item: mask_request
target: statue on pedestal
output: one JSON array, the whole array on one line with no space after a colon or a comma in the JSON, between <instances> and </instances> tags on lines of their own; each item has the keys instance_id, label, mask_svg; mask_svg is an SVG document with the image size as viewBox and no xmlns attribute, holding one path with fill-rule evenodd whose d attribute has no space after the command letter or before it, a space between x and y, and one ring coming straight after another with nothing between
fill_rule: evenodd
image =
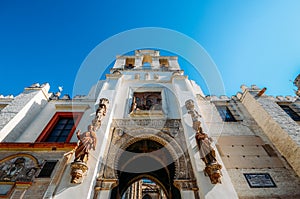
<instances>
[{"instance_id":1,"label":"statue on pedestal","mask_svg":"<svg viewBox=\"0 0 300 199\"><path fill-rule=\"evenodd\" d=\"M83 177L86 173L88 169L87 165L89 153L91 149L95 150L96 148L97 139L96 132L100 127L101 125L101 121L106 114L107 108L108 103L109 103L108 99L104 98L101 98L100 101L98 108L96 112L96 115L92 122L92 124L88 126L88 130L85 132L81 134L79 129L76 133L77 137L79 141L77 147L73 150L75 150L75 158L73 162L71 164L71 183L73 183L77 184L82 183Z\"/></svg>"},{"instance_id":2,"label":"statue on pedestal","mask_svg":"<svg viewBox=\"0 0 300 199\"><path fill-rule=\"evenodd\" d=\"M214 148L212 146L212 138L208 137L208 135L207 134L203 132L199 118L201 118L201 115L195 110L194 101L192 100L187 100L185 103L186 109L187 107L188 112L191 116L193 124L192 128L196 131L195 137L198 148L199 149L200 157L205 164L206 167L205 167L204 171L205 175L208 175L210 179L213 184L221 183L221 177L222 175L221 170L222 166L217 162Z\"/></svg>"}]
</instances>

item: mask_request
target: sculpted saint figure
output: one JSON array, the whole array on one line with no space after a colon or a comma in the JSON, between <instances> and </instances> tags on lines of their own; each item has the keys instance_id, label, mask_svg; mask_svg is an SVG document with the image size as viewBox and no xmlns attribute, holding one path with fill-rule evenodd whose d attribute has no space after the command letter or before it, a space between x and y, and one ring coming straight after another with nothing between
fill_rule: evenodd
<instances>
[{"instance_id":1,"label":"sculpted saint figure","mask_svg":"<svg viewBox=\"0 0 300 199\"><path fill-rule=\"evenodd\" d=\"M212 138L208 137L208 135L207 134L203 132L203 130L201 126L201 120L200 122L201 115L195 110L194 101L190 99L185 102L185 105L188 111L188 114L190 114L192 119L193 124L192 128L196 131L195 137L198 148L199 149L200 157L205 164L206 166L204 170L204 174L209 176L210 179L213 184L221 183L221 178L222 174L221 172L222 166L217 162L216 157L215 151L212 146Z\"/></svg>"},{"instance_id":2,"label":"sculpted saint figure","mask_svg":"<svg viewBox=\"0 0 300 199\"><path fill-rule=\"evenodd\" d=\"M75 158L74 162L82 162L86 163L88 159L88 155L90 150L92 149L95 150L97 138L96 139L96 134L94 130L94 126L93 125L89 125L88 127L88 131L84 132L85 133L80 134L80 130L77 131L77 138L79 139L79 143L76 149L75 150Z\"/></svg>"},{"instance_id":3,"label":"sculpted saint figure","mask_svg":"<svg viewBox=\"0 0 300 199\"><path fill-rule=\"evenodd\" d=\"M206 165L210 165L216 163L216 158L215 152L211 145L211 138L209 138L207 134L203 132L202 128L199 126L195 136L196 140L198 146L201 159L205 162Z\"/></svg>"}]
</instances>

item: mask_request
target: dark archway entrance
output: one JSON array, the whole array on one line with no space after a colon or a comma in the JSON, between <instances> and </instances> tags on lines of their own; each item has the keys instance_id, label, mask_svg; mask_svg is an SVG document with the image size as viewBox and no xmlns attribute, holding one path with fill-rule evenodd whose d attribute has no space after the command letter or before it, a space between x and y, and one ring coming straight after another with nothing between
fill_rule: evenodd
<instances>
[{"instance_id":1,"label":"dark archway entrance","mask_svg":"<svg viewBox=\"0 0 300 199\"><path fill-rule=\"evenodd\" d=\"M111 195L111 199L120 199L130 185L140 179L145 178L145 177L152 180L156 183L160 185L164 191L165 195L170 199L181 199L180 192L174 185L175 165L172 157L167 149L162 145L156 141L144 139L134 143L127 147L122 154L119 159L117 168L118 184L112 191Z\"/></svg>"}]
</instances>

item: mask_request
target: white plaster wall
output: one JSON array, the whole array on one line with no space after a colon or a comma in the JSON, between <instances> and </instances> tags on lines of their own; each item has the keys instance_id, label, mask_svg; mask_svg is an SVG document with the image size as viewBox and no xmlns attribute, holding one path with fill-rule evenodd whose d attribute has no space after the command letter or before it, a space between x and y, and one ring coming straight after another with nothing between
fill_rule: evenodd
<instances>
[{"instance_id":1,"label":"white plaster wall","mask_svg":"<svg viewBox=\"0 0 300 199\"><path fill-rule=\"evenodd\" d=\"M152 69L159 69L160 67L159 58L157 57L153 57L152 60Z\"/></svg>"},{"instance_id":2,"label":"white plaster wall","mask_svg":"<svg viewBox=\"0 0 300 199\"><path fill-rule=\"evenodd\" d=\"M295 172L299 175L300 173L300 161L299 157L300 151L299 138L299 134L300 128L298 124L290 119L287 114L285 114L275 102L264 97L256 99L246 90L241 97L242 102L253 117L257 123L263 130L270 140L274 145L286 159L293 168Z\"/></svg>"},{"instance_id":3,"label":"white plaster wall","mask_svg":"<svg viewBox=\"0 0 300 199\"><path fill-rule=\"evenodd\" d=\"M34 118L45 105L48 99L47 93L49 89L48 83L44 88L38 89L34 89L26 90L15 98L10 105L6 106L0 113L0 139L2 142L5 138L7 142L11 142L16 140L19 135L24 131Z\"/></svg>"},{"instance_id":4,"label":"white plaster wall","mask_svg":"<svg viewBox=\"0 0 300 199\"><path fill-rule=\"evenodd\" d=\"M116 61L113 68L118 68L122 69L125 65L126 58L124 57L118 57L116 60Z\"/></svg>"},{"instance_id":5,"label":"white plaster wall","mask_svg":"<svg viewBox=\"0 0 300 199\"><path fill-rule=\"evenodd\" d=\"M169 59L169 66L171 70L180 70L180 69L177 58L174 57L173 59L173 57Z\"/></svg>"},{"instance_id":6,"label":"white plaster wall","mask_svg":"<svg viewBox=\"0 0 300 199\"><path fill-rule=\"evenodd\" d=\"M238 197L230 178L219 155L217 150L215 149L218 162L223 166L222 171L222 184L211 184L209 177L204 175L204 171L205 165L201 159L198 151L196 142L194 138L195 133L192 127L192 121L191 117L187 112L185 105L185 102L191 98L195 103L195 110L201 114L197 101L196 97L191 89L191 86L181 77L177 77L180 79L173 79L173 82L180 106L180 110L182 122L189 154L191 158L191 163L193 167L198 186L199 188L200 198L207 198L212 199L221 197L228 199L234 199ZM207 127L203 124L203 130L206 131ZM199 120L204 124L203 117Z\"/></svg>"},{"instance_id":7,"label":"white plaster wall","mask_svg":"<svg viewBox=\"0 0 300 199\"><path fill-rule=\"evenodd\" d=\"M93 109L94 105L94 101L91 101L85 100L81 102L72 102L70 101L66 102L52 100L44 108L31 122L20 136L16 140L16 142L35 142L36 140L40 135L44 129L48 124L56 112L82 112L84 113L77 127L77 129L83 130L82 131L87 129L87 126L94 116L95 112L95 109ZM87 107L89 106L90 108L86 110L84 109L80 109L72 110L68 108L64 110L57 110L55 105L58 105L56 104L64 105L67 107L69 107L73 105L83 105ZM75 133L74 133L70 141L71 142L77 142L77 138Z\"/></svg>"},{"instance_id":8,"label":"white plaster wall","mask_svg":"<svg viewBox=\"0 0 300 199\"><path fill-rule=\"evenodd\" d=\"M142 67L142 57L136 57L135 59L135 63L134 66L135 64L135 69L141 69Z\"/></svg>"},{"instance_id":9,"label":"white plaster wall","mask_svg":"<svg viewBox=\"0 0 300 199\"><path fill-rule=\"evenodd\" d=\"M107 98L109 101L109 103L106 116L102 119L101 126L96 133L97 135L97 143L95 151L91 150L89 156L88 167L89 169L86 176L84 178L84 182L81 184L71 184L70 182L71 178L70 173L70 165L68 165L60 183L57 188L54 198L60 199L71 198L93 198L93 191L95 184L97 173L101 164L103 158L105 154L105 150L109 144L110 136L110 125L112 121L113 117L113 111L117 108L116 103L118 99L116 91L120 87L120 83L122 78L119 79L116 79L116 82L111 81L107 81L108 84L113 82L114 87L111 85L108 86L112 89L106 90L102 89L99 94L98 99L94 105L95 107L98 106L99 100L101 98ZM86 116L87 117L81 125L87 127L91 122L94 117L95 110L87 111ZM74 158L72 156L72 161Z\"/></svg>"},{"instance_id":10,"label":"white plaster wall","mask_svg":"<svg viewBox=\"0 0 300 199\"><path fill-rule=\"evenodd\" d=\"M48 103L40 113L31 123L21 136L15 141L18 142L35 142L35 141L38 137L49 122L54 115L56 111L55 106L55 104L50 102L51 103Z\"/></svg>"},{"instance_id":11,"label":"white plaster wall","mask_svg":"<svg viewBox=\"0 0 300 199\"><path fill-rule=\"evenodd\" d=\"M103 86L105 82L104 80L101 80L97 82L97 84L92 87L89 92L87 96L83 97L86 99L97 99L97 98L99 94L99 93L103 87Z\"/></svg>"}]
</instances>

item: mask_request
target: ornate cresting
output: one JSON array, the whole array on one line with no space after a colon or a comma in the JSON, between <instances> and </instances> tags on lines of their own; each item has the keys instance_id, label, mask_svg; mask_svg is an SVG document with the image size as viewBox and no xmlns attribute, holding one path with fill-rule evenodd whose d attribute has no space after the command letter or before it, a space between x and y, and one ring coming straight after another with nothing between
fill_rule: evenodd
<instances>
[{"instance_id":1,"label":"ornate cresting","mask_svg":"<svg viewBox=\"0 0 300 199\"><path fill-rule=\"evenodd\" d=\"M190 99L185 102L185 105L188 111L188 112L191 116L193 123L193 128L196 132L195 137L199 151L200 155L200 157L205 164L205 166L204 173L209 176L210 179L212 184L222 183L221 182L221 170L222 166L217 162L216 158L215 151L211 145L212 138L208 137L209 136L205 133L204 133L199 119L201 116L195 109L194 105L194 101Z\"/></svg>"},{"instance_id":2,"label":"ornate cresting","mask_svg":"<svg viewBox=\"0 0 300 199\"><path fill-rule=\"evenodd\" d=\"M91 149L95 150L96 145L97 141L97 137L95 132L99 129L101 125L101 121L106 114L108 103L109 105L109 100L105 98L101 98L100 101L98 108L96 112L96 115L91 125L88 126L88 130L83 133L79 133L82 131L78 130L77 133L78 143L75 149L75 158L73 162L71 164L71 183L73 183L78 184L82 182L83 177L86 173L88 169L87 163L88 159L89 152Z\"/></svg>"}]
</instances>

